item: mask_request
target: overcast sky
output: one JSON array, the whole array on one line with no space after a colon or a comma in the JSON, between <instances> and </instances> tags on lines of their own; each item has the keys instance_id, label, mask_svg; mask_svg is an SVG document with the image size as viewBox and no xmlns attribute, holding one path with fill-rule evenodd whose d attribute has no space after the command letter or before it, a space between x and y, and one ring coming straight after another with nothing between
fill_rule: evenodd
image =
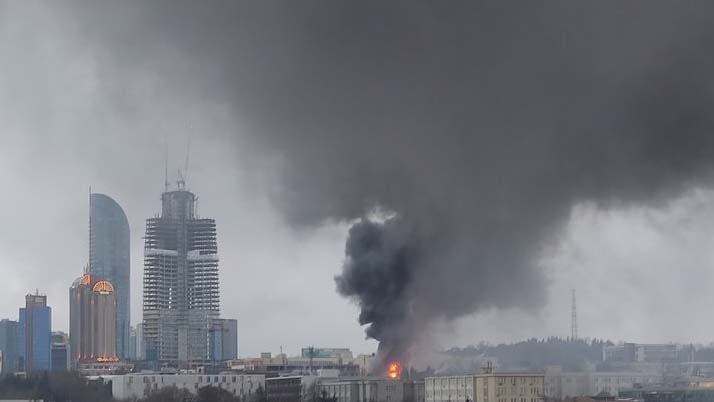
<instances>
[{"instance_id":1,"label":"overcast sky","mask_svg":"<svg viewBox=\"0 0 714 402\"><path fill-rule=\"evenodd\" d=\"M303 7L271 2L264 6L192 6L158 2L119 2L86 8L83 2L0 1L0 182L3 186L0 215L0 317L16 319L25 294L36 289L46 294L53 311L53 329L68 331L68 288L88 262L88 189L114 197L128 215L131 231L132 324L140 322L144 221L159 212L164 176L164 147L168 144L171 179L184 163L187 139L191 138L188 186L199 198L199 215L217 219L219 242L222 316L239 320L241 357L281 348L293 355L306 345L352 348L356 352L373 352L377 346L357 323L358 305L336 293L334 277L340 274L349 224L360 215L337 210L322 214L304 206L334 206L323 199L296 202L289 194L304 183L285 171L295 152L304 162L311 155L328 154L343 124L311 108L286 108L301 99L290 92L309 88L313 65L303 60L322 57L321 47L350 48L350 53L328 53L341 61L316 70L326 88L303 99L316 105L339 103L338 114L354 108L372 112L369 87L357 103L340 103L339 92L360 87L342 87L341 79L367 79L377 70L398 71L409 64L413 53L430 56L429 47L404 50L405 57L392 58L393 45L402 49L401 27L389 24L395 19L418 28L421 40L431 44L430 30L440 27L424 14L451 11L412 7ZM714 300L714 224L714 195L703 181L690 185L662 185L665 195L650 203L649 192L625 197L627 202L603 203L580 193L562 198L563 210L531 265L543 279L543 300L535 307L497 303L434 325L432 340L439 347L517 340L530 337L567 336L570 332L570 288L577 288L580 336L644 342L713 342L714 324L708 319ZM599 66L587 75L631 74L658 62L657 53L683 38L683 26L711 26L694 6L664 23L670 10L655 9L627 45L610 53L602 49L619 35L600 23L611 18L620 29L638 12L627 10L590 21L584 15L559 14L563 18L583 18L590 35L601 30L604 43L583 61L580 52L571 58ZM428 109L403 108L389 118L365 122L366 129L408 130L417 126L399 122L410 111L428 120ZM395 75L396 85L374 92L375 99L421 96ZM291 125L324 134L303 144L292 140ZM343 27L361 38L363 23L370 27L363 41L348 42L334 33ZM320 170L338 169L340 157L329 157ZM455 68L435 62L430 68L413 73L414 80L436 68ZM515 40L510 44L517 53L530 45ZM488 283L473 282L473 293L483 292ZM422 159L425 177L431 173L430 161ZM360 55L377 61L365 68ZM410 145L393 143L407 154ZM322 189L303 177L309 189ZM378 141L359 150L384 145ZM490 98L484 103L509 101ZM516 21L530 17L520 13Z\"/></svg>"}]
</instances>

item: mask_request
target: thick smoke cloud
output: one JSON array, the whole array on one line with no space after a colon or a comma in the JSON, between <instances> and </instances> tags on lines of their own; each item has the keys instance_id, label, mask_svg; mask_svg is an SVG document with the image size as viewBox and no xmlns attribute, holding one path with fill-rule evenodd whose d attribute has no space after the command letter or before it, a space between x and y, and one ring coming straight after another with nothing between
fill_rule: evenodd
<instances>
[{"instance_id":1,"label":"thick smoke cloud","mask_svg":"<svg viewBox=\"0 0 714 402\"><path fill-rule=\"evenodd\" d=\"M242 123L236 130L239 158L248 161L260 160L273 175L272 199L290 224L306 228L329 220L352 221L343 271L336 279L338 292L355 300L361 308L360 323L368 324L367 335L379 340L383 358L408 358L410 347L433 322L455 318L487 308L537 308L544 302L546 281L538 265L539 256L579 201L593 201L605 207L631 203L654 205L695 186L709 185L714 164L713 7L710 3L474 2L312 2L209 3L173 2L78 4L67 15L79 24L77 35L96 56L107 90L130 118L134 110L124 101L128 83L149 76L156 89L175 99L191 99L199 112L203 98L226 105ZM376 208L393 215L383 222L368 219Z\"/></svg>"}]
</instances>

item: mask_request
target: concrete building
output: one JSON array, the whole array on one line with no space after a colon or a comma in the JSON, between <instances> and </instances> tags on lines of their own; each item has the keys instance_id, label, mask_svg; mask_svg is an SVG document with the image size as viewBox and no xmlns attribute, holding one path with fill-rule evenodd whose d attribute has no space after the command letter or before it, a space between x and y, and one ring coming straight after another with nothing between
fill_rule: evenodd
<instances>
[{"instance_id":1,"label":"concrete building","mask_svg":"<svg viewBox=\"0 0 714 402\"><path fill-rule=\"evenodd\" d=\"M130 310L130 232L127 218L121 206L109 196L97 193L90 193L89 252L89 273L110 282L114 287L117 300L117 311L115 319L116 347L117 355L123 358L129 358Z\"/></svg>"},{"instance_id":2,"label":"concrete building","mask_svg":"<svg viewBox=\"0 0 714 402\"><path fill-rule=\"evenodd\" d=\"M561 372L559 367L551 367L546 369L545 380L545 395L552 398L561 399L587 396L606 395L617 397L621 390L636 387L653 385L661 381L662 374L642 372Z\"/></svg>"},{"instance_id":3,"label":"concrete building","mask_svg":"<svg viewBox=\"0 0 714 402\"><path fill-rule=\"evenodd\" d=\"M194 394L201 388L206 386L219 387L244 400L250 400L254 395L259 387L265 390L265 377L261 375L250 375L230 373L223 373L214 375L194 374L161 374L144 373L138 374L117 375L103 376L106 381L110 381L112 386L112 392L114 399L121 400L144 397L155 391L165 387L175 386L180 389L185 389Z\"/></svg>"},{"instance_id":4,"label":"concrete building","mask_svg":"<svg viewBox=\"0 0 714 402\"><path fill-rule=\"evenodd\" d=\"M318 378L315 387L315 393L319 396L324 396L328 398L335 398L337 402L424 402L424 399L419 399L424 393L417 390L423 388L422 383L408 380L394 379L390 379L379 377L368 377L346 378L345 377L328 379Z\"/></svg>"},{"instance_id":5,"label":"concrete building","mask_svg":"<svg viewBox=\"0 0 714 402\"><path fill-rule=\"evenodd\" d=\"M690 345L672 344L647 344L625 343L621 345L607 346L603 347L603 361L607 362L626 363L638 362L643 363L689 362L693 360L694 347Z\"/></svg>"},{"instance_id":6,"label":"concrete building","mask_svg":"<svg viewBox=\"0 0 714 402\"><path fill-rule=\"evenodd\" d=\"M0 361L0 373L4 374L13 373L18 370L18 353L17 349L18 345L17 335L18 331L18 322L6 319L0 320L0 353L2 353L2 358Z\"/></svg>"},{"instance_id":7,"label":"concrete building","mask_svg":"<svg viewBox=\"0 0 714 402\"><path fill-rule=\"evenodd\" d=\"M480 374L462 376L430 377L425 378L425 396L426 402L463 402L467 401L482 402L543 402L545 395L545 377L543 373L525 372L489 372Z\"/></svg>"},{"instance_id":8,"label":"concrete building","mask_svg":"<svg viewBox=\"0 0 714 402\"><path fill-rule=\"evenodd\" d=\"M19 370L29 372L47 370L51 370L51 309L47 304L47 297L38 293L26 295L25 302L25 307L19 309L18 344Z\"/></svg>"},{"instance_id":9,"label":"concrete building","mask_svg":"<svg viewBox=\"0 0 714 402\"><path fill-rule=\"evenodd\" d=\"M209 336L209 360L216 361L226 361L236 359L238 355L238 327L237 320L233 319L216 319L212 321L212 327Z\"/></svg>"},{"instance_id":10,"label":"concrete building","mask_svg":"<svg viewBox=\"0 0 714 402\"><path fill-rule=\"evenodd\" d=\"M51 360L52 358L51 367L52 371L65 371L70 369L70 354L69 335L63 332L53 332L51 337L52 341L51 348Z\"/></svg>"},{"instance_id":11,"label":"concrete building","mask_svg":"<svg viewBox=\"0 0 714 402\"><path fill-rule=\"evenodd\" d=\"M113 284L92 274L85 274L74 282L70 288L70 318L71 360L74 368L80 363L93 362L115 362L119 360L116 348L116 331L117 297Z\"/></svg>"},{"instance_id":12,"label":"concrete building","mask_svg":"<svg viewBox=\"0 0 714 402\"><path fill-rule=\"evenodd\" d=\"M198 218L196 211L196 196L184 188L183 182L179 182L178 190L162 193L162 210L160 216L146 220L143 287L143 337L146 347L146 359L178 365L190 362L210 360L208 339L211 322L219 317L219 285L216 228L214 219Z\"/></svg>"}]
</instances>

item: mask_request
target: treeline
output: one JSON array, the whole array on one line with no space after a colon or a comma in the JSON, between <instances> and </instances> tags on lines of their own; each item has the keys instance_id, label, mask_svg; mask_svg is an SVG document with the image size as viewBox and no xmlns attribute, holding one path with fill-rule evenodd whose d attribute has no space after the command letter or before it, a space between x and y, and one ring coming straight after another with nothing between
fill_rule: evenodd
<instances>
[{"instance_id":1,"label":"treeline","mask_svg":"<svg viewBox=\"0 0 714 402\"><path fill-rule=\"evenodd\" d=\"M194 394L185 389L182 389L172 386L163 388L153 392L148 396L141 399L135 400L135 402L268 402L263 388L259 387L251 400L247 401L243 400L224 389L210 386L202 387Z\"/></svg>"},{"instance_id":2,"label":"treeline","mask_svg":"<svg viewBox=\"0 0 714 402\"><path fill-rule=\"evenodd\" d=\"M41 400L48 402L99 402L112 401L111 387L100 382L88 382L87 379L74 372L43 372L25 378L8 375L0 377L0 400L7 399L11 400L16 399Z\"/></svg>"},{"instance_id":3,"label":"treeline","mask_svg":"<svg viewBox=\"0 0 714 402\"><path fill-rule=\"evenodd\" d=\"M589 341L583 340L573 340L566 338L551 337L546 339L538 339L534 338L524 341L508 344L491 345L486 343L482 343L476 346L470 346L463 348L453 348L445 352L448 355L460 357L468 356L475 357L480 357L485 359L492 358L497 361L500 368L507 369L540 369L546 366L560 366L567 371L582 371L589 365L594 365L602 361L602 351L604 346L614 345L610 341L595 339Z\"/></svg>"},{"instance_id":4,"label":"treeline","mask_svg":"<svg viewBox=\"0 0 714 402\"><path fill-rule=\"evenodd\" d=\"M102 380L90 381L75 372L45 372L32 375L26 378L9 375L0 377L0 400L42 400L46 402L114 402L110 384L104 384ZM207 386L199 389L195 395L187 390L174 387L164 387L141 399L135 399L125 402L268 402L263 388L259 387L251 397L242 399L225 390L217 387Z\"/></svg>"}]
</instances>

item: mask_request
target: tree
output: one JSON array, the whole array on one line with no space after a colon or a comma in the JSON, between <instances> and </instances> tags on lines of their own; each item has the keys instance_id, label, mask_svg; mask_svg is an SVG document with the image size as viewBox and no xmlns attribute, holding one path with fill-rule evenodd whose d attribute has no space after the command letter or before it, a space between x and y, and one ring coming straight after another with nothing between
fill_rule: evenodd
<instances>
[{"instance_id":1,"label":"tree","mask_svg":"<svg viewBox=\"0 0 714 402\"><path fill-rule=\"evenodd\" d=\"M196 397L187 390L185 389L180 389L174 386L166 387L153 391L145 398L140 400L140 402L196 402Z\"/></svg>"},{"instance_id":2,"label":"tree","mask_svg":"<svg viewBox=\"0 0 714 402\"><path fill-rule=\"evenodd\" d=\"M238 398L226 390L218 387L207 386L199 389L197 397L195 402L238 402Z\"/></svg>"},{"instance_id":3,"label":"tree","mask_svg":"<svg viewBox=\"0 0 714 402\"><path fill-rule=\"evenodd\" d=\"M267 402L267 396L264 389L260 384L256 390L253 400L253 402Z\"/></svg>"}]
</instances>

